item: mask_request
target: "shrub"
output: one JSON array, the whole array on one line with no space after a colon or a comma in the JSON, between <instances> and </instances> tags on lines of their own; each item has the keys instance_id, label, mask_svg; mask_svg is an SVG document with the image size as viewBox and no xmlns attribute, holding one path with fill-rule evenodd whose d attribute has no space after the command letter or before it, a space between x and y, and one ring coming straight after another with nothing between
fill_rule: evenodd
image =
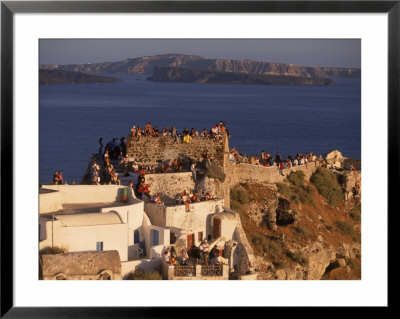
<instances>
[{"instance_id":1,"label":"shrub","mask_svg":"<svg viewBox=\"0 0 400 319\"><path fill-rule=\"evenodd\" d=\"M280 260L282 256L282 250L281 246L277 243L269 239L268 239L261 235L258 235L248 234L249 238L253 245L263 252L267 254L273 261Z\"/></svg>"},{"instance_id":2,"label":"shrub","mask_svg":"<svg viewBox=\"0 0 400 319\"><path fill-rule=\"evenodd\" d=\"M355 233L353 226L349 223L344 221L337 221L335 224L336 227L339 232L343 235L354 235Z\"/></svg>"},{"instance_id":3,"label":"shrub","mask_svg":"<svg viewBox=\"0 0 400 319\"><path fill-rule=\"evenodd\" d=\"M308 265L309 261L308 257L305 255L300 251L293 252L295 253L289 252L287 253L288 257L289 257L296 262L303 266L304 266Z\"/></svg>"},{"instance_id":4,"label":"shrub","mask_svg":"<svg viewBox=\"0 0 400 319\"><path fill-rule=\"evenodd\" d=\"M294 187L290 187L289 185L282 183L278 183L277 186L278 192L285 196L286 197L291 201L296 204L300 202L304 204L312 204L314 203L313 196L313 191L312 187L308 186Z\"/></svg>"},{"instance_id":5,"label":"shrub","mask_svg":"<svg viewBox=\"0 0 400 319\"><path fill-rule=\"evenodd\" d=\"M301 203L308 204L312 204L314 203L313 196L314 191L312 187L308 186L302 186L304 187L299 187L295 189L299 199Z\"/></svg>"},{"instance_id":6,"label":"shrub","mask_svg":"<svg viewBox=\"0 0 400 319\"><path fill-rule=\"evenodd\" d=\"M283 183L277 183L277 189L279 193L285 196L290 199L291 197L291 190L289 186L287 184Z\"/></svg>"},{"instance_id":7,"label":"shrub","mask_svg":"<svg viewBox=\"0 0 400 319\"><path fill-rule=\"evenodd\" d=\"M266 240L266 238L264 242L263 240L262 246L265 253L270 256L271 259L275 261L281 258L282 256L282 249L280 245L270 240Z\"/></svg>"},{"instance_id":8,"label":"shrub","mask_svg":"<svg viewBox=\"0 0 400 319\"><path fill-rule=\"evenodd\" d=\"M344 195L338 182L335 174L325 169L318 167L315 173L311 177L310 181L314 184L320 194L326 198L331 206L336 206L338 202L344 199Z\"/></svg>"},{"instance_id":9,"label":"shrub","mask_svg":"<svg viewBox=\"0 0 400 319\"><path fill-rule=\"evenodd\" d=\"M301 171L291 172L290 174L287 178L291 184L292 183L295 186L299 187L303 187L304 185L304 180L305 176L304 172L300 170Z\"/></svg>"},{"instance_id":10,"label":"shrub","mask_svg":"<svg viewBox=\"0 0 400 319\"><path fill-rule=\"evenodd\" d=\"M162 280L162 277L160 273L158 272L152 272L146 273L148 272L144 272L141 270L137 270L139 271L130 272L126 275L125 279L130 280Z\"/></svg>"},{"instance_id":11,"label":"shrub","mask_svg":"<svg viewBox=\"0 0 400 319\"><path fill-rule=\"evenodd\" d=\"M237 212L239 212L241 208L241 207L240 203L236 201L231 199L230 204L231 209Z\"/></svg>"},{"instance_id":12,"label":"shrub","mask_svg":"<svg viewBox=\"0 0 400 319\"><path fill-rule=\"evenodd\" d=\"M47 246L49 247L43 247L45 248L41 249L39 253L42 254L56 254L65 253L67 252L66 249L55 246L53 247Z\"/></svg>"},{"instance_id":13,"label":"shrub","mask_svg":"<svg viewBox=\"0 0 400 319\"><path fill-rule=\"evenodd\" d=\"M246 204L249 203L249 199L248 195L246 191L243 187L237 187L239 188L234 188L230 190L230 194L231 200L237 201L238 202L242 204Z\"/></svg>"}]
</instances>

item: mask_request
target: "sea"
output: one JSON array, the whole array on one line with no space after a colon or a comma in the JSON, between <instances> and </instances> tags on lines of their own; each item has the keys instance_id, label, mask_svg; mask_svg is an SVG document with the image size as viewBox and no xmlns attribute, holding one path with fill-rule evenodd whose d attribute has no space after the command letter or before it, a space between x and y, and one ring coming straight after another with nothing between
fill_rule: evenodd
<instances>
[{"instance_id":1,"label":"sea","mask_svg":"<svg viewBox=\"0 0 400 319\"><path fill-rule=\"evenodd\" d=\"M47 184L51 182L54 171L63 171L64 178L67 183L75 181L78 185L88 165L89 155L98 152L98 140L102 136L104 145L113 139L128 136L133 125L144 125L149 121L160 129L174 125L179 131L194 128L200 132L205 128L208 130L219 121L224 121L231 135L229 142L230 147L235 147L240 153L250 155L260 154L263 150L274 155L279 152L284 159L289 155L311 152L323 155L335 149L340 150L345 157L361 159L361 79L334 78L335 86L289 86L222 84L166 83L146 81L146 75L111 75L124 80L116 83L91 84L39 85L39 184Z\"/></svg>"}]
</instances>

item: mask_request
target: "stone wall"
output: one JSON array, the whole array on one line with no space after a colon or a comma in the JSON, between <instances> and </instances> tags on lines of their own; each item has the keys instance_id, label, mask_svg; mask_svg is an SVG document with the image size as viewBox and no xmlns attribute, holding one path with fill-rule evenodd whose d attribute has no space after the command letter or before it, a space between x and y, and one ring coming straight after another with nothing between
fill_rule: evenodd
<instances>
[{"instance_id":1,"label":"stone wall","mask_svg":"<svg viewBox=\"0 0 400 319\"><path fill-rule=\"evenodd\" d=\"M161 196L164 202L175 202L173 199L184 190L189 191L195 189L195 183L193 180L191 172L185 172L181 173L176 173L154 174L145 174L146 183L150 184L150 190L151 194L158 193L163 196Z\"/></svg>"},{"instance_id":2,"label":"stone wall","mask_svg":"<svg viewBox=\"0 0 400 319\"><path fill-rule=\"evenodd\" d=\"M160 161L172 160L176 158L181 157L188 159L197 160L202 153L206 152L214 157L217 161L218 165L223 166L224 144L207 138L196 137L189 143L175 142L174 138L161 136L162 137L150 137L142 136L138 141L136 137L127 136L127 153L131 160L133 160L140 165L156 165Z\"/></svg>"},{"instance_id":3,"label":"stone wall","mask_svg":"<svg viewBox=\"0 0 400 319\"><path fill-rule=\"evenodd\" d=\"M118 251L112 250L99 252L93 251L69 253L50 255L42 255L40 258L40 267L41 279L48 280L90 280L103 279L118 280L122 279L121 272L121 261Z\"/></svg>"},{"instance_id":4,"label":"stone wall","mask_svg":"<svg viewBox=\"0 0 400 319\"><path fill-rule=\"evenodd\" d=\"M302 170L305 174L307 181L315 171L318 166L318 162L308 163L307 168L305 165L284 169L283 171L284 177L280 174L276 166L271 167L267 167L255 165L247 164L242 164L228 163L225 167L226 179L230 187L246 182L266 184L283 182L290 173L295 171Z\"/></svg>"}]
</instances>

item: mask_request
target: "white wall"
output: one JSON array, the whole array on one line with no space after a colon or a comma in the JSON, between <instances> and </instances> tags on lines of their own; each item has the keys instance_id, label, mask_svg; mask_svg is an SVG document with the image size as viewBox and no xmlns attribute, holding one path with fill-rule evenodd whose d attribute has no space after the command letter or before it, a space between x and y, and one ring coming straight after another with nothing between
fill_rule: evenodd
<instances>
[{"instance_id":1,"label":"white wall","mask_svg":"<svg viewBox=\"0 0 400 319\"><path fill-rule=\"evenodd\" d=\"M185 205L180 205L172 207L167 207L166 212L166 227L172 226L180 228L185 230L188 232L196 232L202 231L205 238L211 231L211 223L210 225L211 216L217 212L219 208L216 207L221 207L225 204L223 199L219 199L217 200L212 200L201 202L194 203L190 205L191 212L185 212Z\"/></svg>"},{"instance_id":2,"label":"white wall","mask_svg":"<svg viewBox=\"0 0 400 319\"><path fill-rule=\"evenodd\" d=\"M146 214L150 220L152 225L156 225L161 227L165 227L166 225L165 212L165 206L152 203L145 203L144 206L144 210Z\"/></svg>"},{"instance_id":3,"label":"white wall","mask_svg":"<svg viewBox=\"0 0 400 319\"><path fill-rule=\"evenodd\" d=\"M96 203L109 202L120 201L121 197L121 190L127 186L113 185L43 185L42 188L47 189L55 190L59 191L61 203ZM128 199L128 205L133 193L129 192Z\"/></svg>"},{"instance_id":4,"label":"white wall","mask_svg":"<svg viewBox=\"0 0 400 319\"><path fill-rule=\"evenodd\" d=\"M191 212L186 212L185 205L164 206L148 203L150 204L145 204L145 210L153 225L156 225L162 227L180 228L190 233L202 231L205 238L211 231L210 220L212 215L221 210L224 205L224 199L217 199L213 200L198 202L190 204L190 208Z\"/></svg>"},{"instance_id":5,"label":"white wall","mask_svg":"<svg viewBox=\"0 0 400 319\"><path fill-rule=\"evenodd\" d=\"M96 251L96 243L102 241L104 251L111 250L117 250L120 255L121 261L128 261L128 228L127 224L100 225L75 227L60 227L60 221L55 221L53 226L54 228L54 238L53 245L56 246L66 248L68 252L91 251ZM47 240L40 242L40 248L52 245L51 235L52 233L52 222L50 221L46 223L47 233Z\"/></svg>"},{"instance_id":6,"label":"white wall","mask_svg":"<svg viewBox=\"0 0 400 319\"><path fill-rule=\"evenodd\" d=\"M49 193L39 194L39 213L41 214L59 211L60 210L62 209L62 204L60 194L59 192L53 192Z\"/></svg>"},{"instance_id":7,"label":"white wall","mask_svg":"<svg viewBox=\"0 0 400 319\"><path fill-rule=\"evenodd\" d=\"M151 245L151 240L150 236L151 230L157 230L159 233L159 245L169 246L170 242L170 230L168 229L152 225L148 226L144 226L143 228L145 236L146 248L146 255L150 257Z\"/></svg>"}]
</instances>

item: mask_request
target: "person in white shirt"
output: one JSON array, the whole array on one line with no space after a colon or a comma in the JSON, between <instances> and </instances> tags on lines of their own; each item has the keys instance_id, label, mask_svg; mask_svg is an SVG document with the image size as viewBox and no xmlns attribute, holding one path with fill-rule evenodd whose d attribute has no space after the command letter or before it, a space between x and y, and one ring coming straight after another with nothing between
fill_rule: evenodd
<instances>
[{"instance_id":1,"label":"person in white shirt","mask_svg":"<svg viewBox=\"0 0 400 319\"><path fill-rule=\"evenodd\" d=\"M171 260L171 256L170 251L168 246L162 254L163 258L163 260L169 264L170 264Z\"/></svg>"},{"instance_id":2,"label":"person in white shirt","mask_svg":"<svg viewBox=\"0 0 400 319\"><path fill-rule=\"evenodd\" d=\"M202 262L206 265L208 265L209 246L209 245L206 238L200 245L200 254Z\"/></svg>"}]
</instances>

